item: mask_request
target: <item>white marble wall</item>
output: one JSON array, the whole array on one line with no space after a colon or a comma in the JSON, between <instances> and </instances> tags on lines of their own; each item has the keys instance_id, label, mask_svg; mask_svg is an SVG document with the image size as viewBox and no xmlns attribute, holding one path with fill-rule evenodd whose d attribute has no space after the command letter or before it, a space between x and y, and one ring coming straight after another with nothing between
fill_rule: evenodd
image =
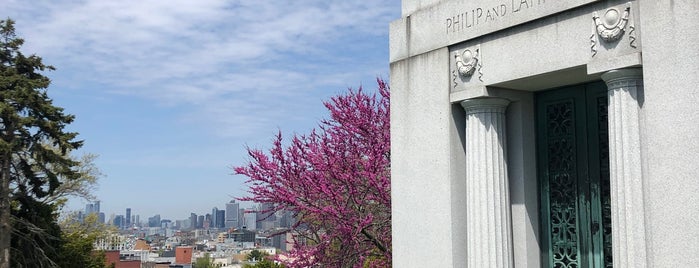
<instances>
[{"instance_id":1,"label":"white marble wall","mask_svg":"<svg viewBox=\"0 0 699 268\"><path fill-rule=\"evenodd\" d=\"M642 0L640 5L643 39L643 68L644 90L641 102L641 134L642 170L645 181L644 187L647 227L648 267L696 267L699 263L699 179L699 96L699 19L699 2L695 0Z\"/></svg>"},{"instance_id":2,"label":"white marble wall","mask_svg":"<svg viewBox=\"0 0 699 268\"><path fill-rule=\"evenodd\" d=\"M392 183L392 197L393 245L394 267L461 267L454 262L455 254L465 254L465 248L454 253L452 245L453 241L465 241L465 237L461 237L452 228L452 166L453 136L458 136L453 125L451 105L448 96L448 83L445 75L448 71L447 52L445 48L391 64L391 117L392 123L391 127Z\"/></svg>"},{"instance_id":3,"label":"white marble wall","mask_svg":"<svg viewBox=\"0 0 699 268\"><path fill-rule=\"evenodd\" d=\"M448 0L404 0L403 17L391 23L392 159L393 239L394 267L465 267L467 247L466 151L465 114L458 104L464 99L478 97L504 97L514 101L507 113L507 152L512 218L513 259L515 267L539 267L538 222L538 197L536 189L532 91L599 80L607 70L642 66L644 87L637 97L640 159L619 161L640 162L640 165L619 165L636 169L627 171L640 176L642 206L635 206L643 212L641 216L618 215L629 221L615 229L631 228L634 237L643 237L627 243L644 243L645 250L614 254L626 256L627 262L619 261L617 267L695 267L699 260L699 166L695 163L699 156L699 61L699 5L693 0L622 0L596 1L538 20L502 30L448 47L411 46L411 41L430 29L416 25L444 19L429 12L460 1ZM592 14L610 7L623 7L629 3L632 8L632 20L638 39L634 49L627 35L622 36L624 43L597 44L598 54L591 56ZM453 90L450 49L479 45L482 51L483 81ZM626 185L638 188L638 181L628 180ZM642 229L632 224L638 221L646 223ZM439 34L445 29L438 27L431 34ZM618 131L627 131L630 125L623 125ZM426 44L423 40L414 44Z\"/></svg>"}]
</instances>

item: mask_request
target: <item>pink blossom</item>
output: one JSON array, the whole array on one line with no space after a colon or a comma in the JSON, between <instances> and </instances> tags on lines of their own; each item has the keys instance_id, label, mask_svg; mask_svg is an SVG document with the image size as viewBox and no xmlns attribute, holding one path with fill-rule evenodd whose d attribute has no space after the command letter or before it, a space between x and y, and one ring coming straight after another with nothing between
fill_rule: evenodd
<instances>
[{"instance_id":1,"label":"pink blossom","mask_svg":"<svg viewBox=\"0 0 699 268\"><path fill-rule=\"evenodd\" d=\"M330 118L321 121L318 127L306 135L294 135L288 145L283 145L282 133L278 133L269 152L248 148L250 160L246 165L235 168L235 173L247 176L250 196L239 200L274 204L272 211L291 211L298 221L290 230L294 236L294 249L287 253L282 260L289 267L365 267L387 267L391 265L390 166L390 150L389 89L383 80L378 79L378 94L367 94L360 88L332 98L324 103L330 114Z\"/></svg>"}]
</instances>

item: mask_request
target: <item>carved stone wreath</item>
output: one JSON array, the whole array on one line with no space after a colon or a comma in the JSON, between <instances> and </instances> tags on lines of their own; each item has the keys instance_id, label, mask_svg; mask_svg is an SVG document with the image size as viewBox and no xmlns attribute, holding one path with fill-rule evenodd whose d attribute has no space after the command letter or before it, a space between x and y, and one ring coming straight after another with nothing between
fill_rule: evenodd
<instances>
[{"instance_id":1,"label":"carved stone wreath","mask_svg":"<svg viewBox=\"0 0 699 268\"><path fill-rule=\"evenodd\" d=\"M617 40L624 34L625 28L627 24L630 11L630 3L624 10L623 14L620 13L618 9L614 8L607 9L603 17L598 16L597 12L594 13L593 18L596 25L596 30L598 35L606 42L612 42Z\"/></svg>"},{"instance_id":2,"label":"carved stone wreath","mask_svg":"<svg viewBox=\"0 0 699 268\"><path fill-rule=\"evenodd\" d=\"M470 49L465 49L461 53L455 52L455 59L456 65L458 72L461 76L471 76L475 71L479 61L478 56L478 49L472 52Z\"/></svg>"}]
</instances>

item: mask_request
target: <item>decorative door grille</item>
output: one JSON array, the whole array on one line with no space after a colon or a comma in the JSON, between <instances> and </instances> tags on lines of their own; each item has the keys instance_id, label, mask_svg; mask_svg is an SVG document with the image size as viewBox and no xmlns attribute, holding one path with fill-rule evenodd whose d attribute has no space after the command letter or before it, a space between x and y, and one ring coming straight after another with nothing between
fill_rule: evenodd
<instances>
[{"instance_id":1,"label":"decorative door grille","mask_svg":"<svg viewBox=\"0 0 699 268\"><path fill-rule=\"evenodd\" d=\"M537 93L537 129L539 181L541 195L542 239L545 249L542 253L544 263L547 267L566 268L591 267L612 267L611 240L611 212L609 186L609 171L606 87L601 82L563 88Z\"/></svg>"}]
</instances>

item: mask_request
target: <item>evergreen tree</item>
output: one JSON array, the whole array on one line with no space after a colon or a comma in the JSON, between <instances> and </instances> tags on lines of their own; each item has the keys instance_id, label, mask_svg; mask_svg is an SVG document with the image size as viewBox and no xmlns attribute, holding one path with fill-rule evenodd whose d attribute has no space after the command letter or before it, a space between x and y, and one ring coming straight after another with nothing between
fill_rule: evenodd
<instances>
[{"instance_id":1,"label":"evergreen tree","mask_svg":"<svg viewBox=\"0 0 699 268\"><path fill-rule=\"evenodd\" d=\"M61 230L57 222L58 213L54 205L42 203L31 198L21 197L23 200L15 202L24 204L20 206L13 206L12 217L13 215L13 227L11 241L11 252L10 267L17 268L52 267L59 267L56 261L60 255L60 251L62 246L61 234Z\"/></svg>"},{"instance_id":2,"label":"evergreen tree","mask_svg":"<svg viewBox=\"0 0 699 268\"><path fill-rule=\"evenodd\" d=\"M49 253L58 246L54 241L61 232L56 223L55 206L36 201L52 194L60 184L59 177L70 180L81 176L73 167L78 163L66 156L68 152L81 146L82 142L76 140L77 133L64 131L64 127L73 121L74 116L64 113L62 108L54 106L46 91L51 81L40 72L55 69L43 63L41 57L34 55L26 56L19 51L24 41L15 35L14 20L0 20L0 208L0 268L19 267L17 262L11 261L11 254L26 254L21 257L13 256L18 260L43 260L36 263L32 263L30 267L55 266ZM35 245L42 241L35 252L24 252L24 247L11 250L11 245ZM43 252L43 256L30 255Z\"/></svg>"}]
</instances>

